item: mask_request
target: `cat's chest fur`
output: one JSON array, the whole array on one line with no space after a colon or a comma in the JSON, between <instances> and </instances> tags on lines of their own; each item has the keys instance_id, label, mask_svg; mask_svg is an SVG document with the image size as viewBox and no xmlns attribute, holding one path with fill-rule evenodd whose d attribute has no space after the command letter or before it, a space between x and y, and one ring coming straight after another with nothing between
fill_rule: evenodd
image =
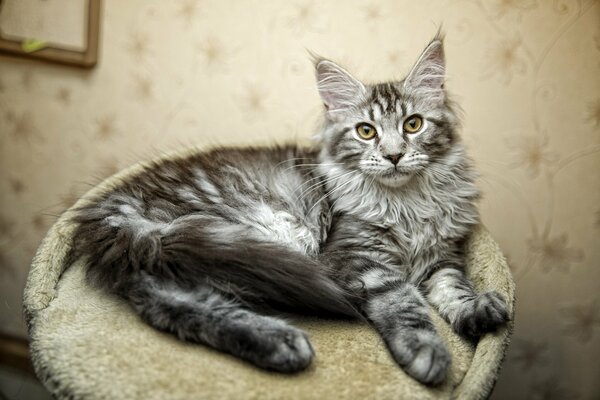
<instances>
[{"instance_id":1,"label":"cat's chest fur","mask_svg":"<svg viewBox=\"0 0 600 400\"><path fill-rule=\"evenodd\" d=\"M404 269L422 269L451 249L471 231L473 225L478 223L478 214L474 201L478 196L478 191L472 180L454 176L449 168L446 176L438 177L429 175L413 177L411 181L401 188L386 188L358 177L335 183L340 189L332 193L332 208L338 216L331 240L338 241L335 245L356 249L389 266Z\"/></svg>"}]
</instances>

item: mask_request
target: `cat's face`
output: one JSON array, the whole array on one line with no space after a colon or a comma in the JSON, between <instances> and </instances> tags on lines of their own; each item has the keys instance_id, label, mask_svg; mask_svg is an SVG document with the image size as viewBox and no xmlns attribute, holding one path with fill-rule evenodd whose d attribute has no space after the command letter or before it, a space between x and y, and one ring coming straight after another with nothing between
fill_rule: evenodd
<instances>
[{"instance_id":1,"label":"cat's face","mask_svg":"<svg viewBox=\"0 0 600 400\"><path fill-rule=\"evenodd\" d=\"M322 136L324 150L332 163L340 163L347 169L359 170L363 175L389 187L400 187L450 149L454 141L455 114L449 106L443 86L444 78L444 65L443 46L440 38L435 38L425 50L409 74L403 81L371 85L364 84L353 77L346 71L331 61L321 60L316 63L319 91L326 107L327 124Z\"/></svg>"}]
</instances>

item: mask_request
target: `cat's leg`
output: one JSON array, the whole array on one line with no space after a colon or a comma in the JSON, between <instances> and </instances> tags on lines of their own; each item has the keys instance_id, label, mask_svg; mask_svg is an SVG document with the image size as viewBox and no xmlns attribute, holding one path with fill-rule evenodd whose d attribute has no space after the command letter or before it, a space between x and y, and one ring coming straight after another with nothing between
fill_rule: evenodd
<instances>
[{"instance_id":1,"label":"cat's leg","mask_svg":"<svg viewBox=\"0 0 600 400\"><path fill-rule=\"evenodd\" d=\"M207 285L188 290L184 290L172 284L157 283L147 276L129 287L125 296L144 320L152 326L160 330L172 333L184 340L202 343L221 351L231 354L266 369L290 373L305 369L311 362L314 352L306 334L302 331L277 318L261 315L244 307L220 293L214 288Z\"/></svg>"},{"instance_id":2,"label":"cat's leg","mask_svg":"<svg viewBox=\"0 0 600 400\"><path fill-rule=\"evenodd\" d=\"M360 299L360 309L382 337L395 361L410 375L422 383L434 385L441 383L444 379L451 361L451 357L431 320L428 307L425 299L414 285L405 282L401 275L376 262L360 256L347 254L325 254L328 264L338 266L333 275L343 287L351 293L349 300L355 303Z\"/></svg>"},{"instance_id":3,"label":"cat's leg","mask_svg":"<svg viewBox=\"0 0 600 400\"><path fill-rule=\"evenodd\" d=\"M413 284L399 282L395 285L387 285L384 291L370 293L364 308L365 312L386 343L396 362L404 368L406 372L420 381L427 384L438 384L443 381L451 361L451 357L435 328L430 318L425 300Z\"/></svg>"},{"instance_id":4,"label":"cat's leg","mask_svg":"<svg viewBox=\"0 0 600 400\"><path fill-rule=\"evenodd\" d=\"M450 324L457 333L473 337L478 337L487 332L493 331L505 323L509 317L505 300L499 293L492 291L477 294L460 267L451 263L444 263L424 284L428 301L438 309L440 313Z\"/></svg>"}]
</instances>

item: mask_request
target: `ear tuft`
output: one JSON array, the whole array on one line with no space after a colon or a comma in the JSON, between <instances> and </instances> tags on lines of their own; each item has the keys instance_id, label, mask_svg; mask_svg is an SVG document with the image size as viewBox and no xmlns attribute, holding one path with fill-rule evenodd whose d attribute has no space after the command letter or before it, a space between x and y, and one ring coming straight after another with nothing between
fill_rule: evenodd
<instances>
[{"instance_id":1,"label":"ear tuft","mask_svg":"<svg viewBox=\"0 0 600 400\"><path fill-rule=\"evenodd\" d=\"M312 57L315 65L317 84L319 93L329 113L339 112L358 104L363 100L366 92L364 85L347 71L332 61L318 57Z\"/></svg>"},{"instance_id":2,"label":"ear tuft","mask_svg":"<svg viewBox=\"0 0 600 400\"><path fill-rule=\"evenodd\" d=\"M443 34L439 31L423 52L404 81L405 88L426 94L434 100L437 99L442 101L445 96L444 88L445 74L445 60L443 40Z\"/></svg>"}]
</instances>

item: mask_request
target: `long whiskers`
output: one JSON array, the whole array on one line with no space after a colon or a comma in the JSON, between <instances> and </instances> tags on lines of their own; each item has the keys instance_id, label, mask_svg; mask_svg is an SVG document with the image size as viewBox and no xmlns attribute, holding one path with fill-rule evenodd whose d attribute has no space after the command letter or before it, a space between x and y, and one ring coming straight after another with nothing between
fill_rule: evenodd
<instances>
[{"instance_id":1,"label":"long whiskers","mask_svg":"<svg viewBox=\"0 0 600 400\"><path fill-rule=\"evenodd\" d=\"M343 165L343 163L312 163L308 164L301 164L295 165L288 167L281 172L285 172L289 170L297 168L297 169L302 168L314 167L319 166L330 166Z\"/></svg>"},{"instance_id":2,"label":"long whiskers","mask_svg":"<svg viewBox=\"0 0 600 400\"><path fill-rule=\"evenodd\" d=\"M297 188L291 193L294 194L299 190L302 190L299 197L297 198L301 198L304 191L316 186L323 184L320 180L324 177L328 175L328 173L324 173L324 174L319 175L308 180L300 185L301 186ZM314 181L316 181L314 180L318 180L319 181L315 184L310 183ZM305 185L310 185L310 187L305 189ZM327 182L327 179L322 180Z\"/></svg>"},{"instance_id":3,"label":"long whiskers","mask_svg":"<svg viewBox=\"0 0 600 400\"><path fill-rule=\"evenodd\" d=\"M330 183L335 180L342 178L351 174L356 171L352 170L344 173L341 173L337 175L329 177L321 182L321 181L314 184L302 191L300 195L299 195L297 199L298 201L302 201L306 197L312 192L316 190L321 186L325 187L328 183Z\"/></svg>"},{"instance_id":4,"label":"long whiskers","mask_svg":"<svg viewBox=\"0 0 600 400\"><path fill-rule=\"evenodd\" d=\"M310 208L306 214L307 215L309 215L312 210L324 199L328 197L330 195L339 190L340 190L349 184L354 182L358 179L362 179L361 178L360 176L355 176L354 178L336 187L329 191L323 196L317 200L314 205ZM354 171L349 171L352 172L356 172Z\"/></svg>"},{"instance_id":5,"label":"long whiskers","mask_svg":"<svg viewBox=\"0 0 600 400\"><path fill-rule=\"evenodd\" d=\"M296 161L301 160L310 160L310 158L302 157L298 158L293 158L284 160L275 165L275 167L279 167L278 166L288 162Z\"/></svg>"}]
</instances>

